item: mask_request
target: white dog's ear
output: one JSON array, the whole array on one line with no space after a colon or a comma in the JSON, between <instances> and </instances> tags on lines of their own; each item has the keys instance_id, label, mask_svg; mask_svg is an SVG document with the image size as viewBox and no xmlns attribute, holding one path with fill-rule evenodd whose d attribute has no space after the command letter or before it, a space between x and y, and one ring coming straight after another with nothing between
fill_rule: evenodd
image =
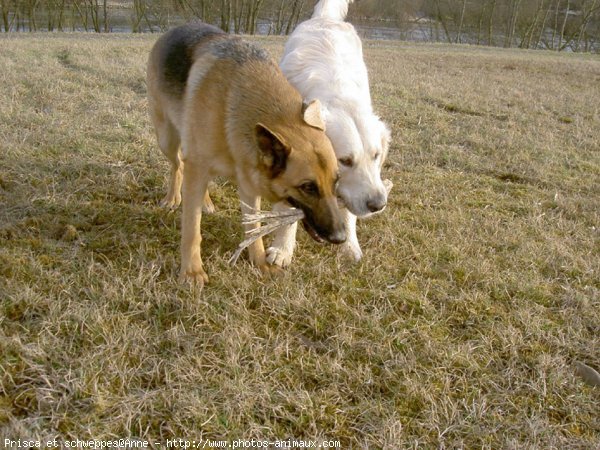
<instances>
[{"instance_id":1,"label":"white dog's ear","mask_svg":"<svg viewBox=\"0 0 600 450\"><path fill-rule=\"evenodd\" d=\"M382 166L386 159L388 154L391 137L391 132L387 126L384 122L380 121L381 133L381 140L382 156L380 159L380 169Z\"/></svg>"},{"instance_id":2,"label":"white dog's ear","mask_svg":"<svg viewBox=\"0 0 600 450\"><path fill-rule=\"evenodd\" d=\"M320 130L325 131L325 121L324 121L321 109L321 103L317 98L309 103L303 101L302 110L303 118L306 123L311 126Z\"/></svg>"}]
</instances>

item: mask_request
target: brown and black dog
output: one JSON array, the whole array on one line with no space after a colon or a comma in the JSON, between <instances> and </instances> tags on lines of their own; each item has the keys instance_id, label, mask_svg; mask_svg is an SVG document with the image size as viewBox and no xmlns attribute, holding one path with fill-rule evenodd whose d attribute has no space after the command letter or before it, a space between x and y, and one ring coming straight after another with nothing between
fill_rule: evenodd
<instances>
[{"instance_id":1,"label":"brown and black dog","mask_svg":"<svg viewBox=\"0 0 600 450\"><path fill-rule=\"evenodd\" d=\"M161 149L172 164L168 193L162 204L173 209L183 200L181 255L181 280L190 279L202 285L209 280L202 265L200 224L202 209L210 212L213 208L207 189L209 181L217 176L229 177L237 182L243 213L260 208L261 196L272 202L284 201L304 211L304 226L312 237L338 244L345 241L346 233L336 200L335 186L338 176L337 161L330 142L325 134L318 100L305 106L299 93L288 83L275 62L266 51L237 37L232 36L211 25L196 23L174 28L158 39L150 54L147 73L150 112ZM263 271L280 270L266 263L262 239L249 246L250 260Z\"/></svg>"}]
</instances>

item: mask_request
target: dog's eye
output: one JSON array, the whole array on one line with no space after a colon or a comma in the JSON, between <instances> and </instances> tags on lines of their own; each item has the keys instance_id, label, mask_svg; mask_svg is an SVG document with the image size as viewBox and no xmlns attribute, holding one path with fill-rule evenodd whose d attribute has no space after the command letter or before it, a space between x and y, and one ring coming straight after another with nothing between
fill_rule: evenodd
<instances>
[{"instance_id":1,"label":"dog's eye","mask_svg":"<svg viewBox=\"0 0 600 450\"><path fill-rule=\"evenodd\" d=\"M299 186L299 189L304 193L311 196L318 196L319 194L319 189L315 182L310 181L312 182L306 182Z\"/></svg>"},{"instance_id":2,"label":"dog's eye","mask_svg":"<svg viewBox=\"0 0 600 450\"><path fill-rule=\"evenodd\" d=\"M353 167L351 166L355 163L354 162L352 157L346 157L342 158L339 158L338 161L341 165L348 167Z\"/></svg>"},{"instance_id":3,"label":"dog's eye","mask_svg":"<svg viewBox=\"0 0 600 450\"><path fill-rule=\"evenodd\" d=\"M381 154L382 153L379 152L375 153L375 154L373 158L374 160L378 160Z\"/></svg>"}]
</instances>

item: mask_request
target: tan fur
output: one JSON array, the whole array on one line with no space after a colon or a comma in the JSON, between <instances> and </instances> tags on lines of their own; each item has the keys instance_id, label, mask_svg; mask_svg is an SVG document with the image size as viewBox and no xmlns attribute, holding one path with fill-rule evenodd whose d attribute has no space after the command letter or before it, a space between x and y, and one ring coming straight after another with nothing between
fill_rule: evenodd
<instances>
[{"instance_id":1,"label":"tan fur","mask_svg":"<svg viewBox=\"0 0 600 450\"><path fill-rule=\"evenodd\" d=\"M169 91L161 77L160 47L158 42L150 55L147 76L150 112L161 149L170 161L172 166L168 192L162 204L173 209L183 200L181 252L182 256L181 277L203 284L209 280L202 264L200 224L203 204L206 212L214 209L208 193L208 182L216 176L232 178L237 182L243 212L250 212L246 206L259 209L262 196L273 202L289 199L316 215L314 220L325 223L335 242L346 239L342 221L337 210L334 188L337 173L337 162L331 145L323 131L309 124L302 114L310 116L310 124L317 124L320 107L317 103L303 109L301 96L285 79L273 61L249 57L241 63L214 50L217 43L237 38L226 35L218 35L203 40L194 50L193 64L188 75L184 94L180 98ZM250 260L265 272L279 270L267 264L262 239L249 246ZM301 186L308 180L316 182L320 196L306 195ZM284 170L279 173L277 164L282 151L287 153Z\"/></svg>"}]
</instances>

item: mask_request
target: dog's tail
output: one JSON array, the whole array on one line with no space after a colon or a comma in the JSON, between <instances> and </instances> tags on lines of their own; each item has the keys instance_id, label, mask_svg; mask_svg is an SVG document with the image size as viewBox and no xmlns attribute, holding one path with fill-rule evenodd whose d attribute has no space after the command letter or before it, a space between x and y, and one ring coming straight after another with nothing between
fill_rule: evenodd
<instances>
[{"instance_id":1,"label":"dog's tail","mask_svg":"<svg viewBox=\"0 0 600 450\"><path fill-rule=\"evenodd\" d=\"M312 18L326 18L340 21L344 20L347 14L349 4L355 0L320 0L315 6L313 13Z\"/></svg>"}]
</instances>

